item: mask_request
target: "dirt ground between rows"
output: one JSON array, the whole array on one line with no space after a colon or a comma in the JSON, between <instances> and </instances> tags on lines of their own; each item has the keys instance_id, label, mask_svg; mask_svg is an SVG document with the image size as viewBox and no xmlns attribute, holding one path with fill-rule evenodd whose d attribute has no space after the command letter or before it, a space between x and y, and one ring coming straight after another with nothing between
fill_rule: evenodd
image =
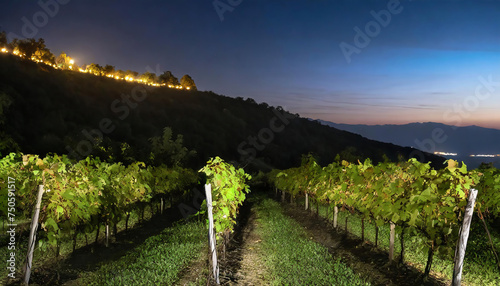
<instances>
[{"instance_id":1,"label":"dirt ground between rows","mask_svg":"<svg viewBox=\"0 0 500 286\"><path fill-rule=\"evenodd\" d=\"M284 213L299 223L313 240L325 246L333 256L338 257L355 271L375 285L391 285L412 286L416 285L435 286L443 286L448 284L433 277L426 281L422 281L422 273L410 266L399 267L393 263L389 263L387 253L377 249L355 237L333 228L330 222L295 204L282 203ZM124 255L151 235L157 234L180 218L177 210L169 209L164 215L155 217L129 232L121 232L109 248L93 244L79 249L69 257L59 262L57 267L50 267L38 269L33 273L32 280L37 285L75 285L74 280L81 271L90 271L95 270L99 262L115 260ZM224 255L219 255L220 267L220 285L267 285L269 277L262 258L266 255L261 249L261 239L257 231L260 219L254 209L255 198L247 200L241 208L236 228ZM200 281L206 280L209 271L207 247L202 255L183 271L180 280L176 285L200 285ZM212 280L207 285L215 285Z\"/></svg>"},{"instance_id":2,"label":"dirt ground between rows","mask_svg":"<svg viewBox=\"0 0 500 286\"><path fill-rule=\"evenodd\" d=\"M356 237L346 233L342 230L336 230L333 226L331 222L322 217L320 217L300 205L286 203L282 205L286 214L298 222L307 232L310 237L315 241L325 246L333 256L338 257L351 268L369 281L374 285L414 286L416 285L433 286L442 286L450 284L431 276L427 281L423 280L422 273L414 267L406 265L397 267L397 263L390 263L387 252L378 249Z\"/></svg>"},{"instance_id":3,"label":"dirt ground between rows","mask_svg":"<svg viewBox=\"0 0 500 286\"><path fill-rule=\"evenodd\" d=\"M260 247L261 239L256 230L259 224L257 215L253 208L254 204L252 200L247 200L241 208L239 217L234 234L231 238L226 250L226 255L219 255L219 259L220 275L219 274L220 285L267 285L266 278L267 273L262 260L262 252ZM209 270L208 257L208 251L203 257L202 261L199 260L195 262L182 277L178 285L189 285L189 282L199 281L200 271L198 267L205 267ZM217 285L211 280L208 285ZM208 273L208 270L203 272Z\"/></svg>"},{"instance_id":4,"label":"dirt ground between rows","mask_svg":"<svg viewBox=\"0 0 500 286\"><path fill-rule=\"evenodd\" d=\"M443 286L449 284L432 276L427 281L423 281L422 273L409 265L401 266L389 262L387 252L379 250L355 237L340 230L335 230L330 222L295 204L282 203L284 213L299 223L305 230L308 236L316 242L325 246L334 257L338 257L350 267L373 285L412 286L418 285L431 286ZM225 257L220 257L220 285L268 285L266 278L270 276L266 271L262 257L267 255L260 249L261 239L256 231L259 223L257 215L253 209L253 204L250 199L242 206L238 223L233 237L230 242ZM193 282L198 279L200 274L199 267L205 267L207 274L209 266L207 258L208 252L204 257L191 265L190 270L186 272L178 285L189 285L188 281ZM208 285L216 285L212 280Z\"/></svg>"}]
</instances>

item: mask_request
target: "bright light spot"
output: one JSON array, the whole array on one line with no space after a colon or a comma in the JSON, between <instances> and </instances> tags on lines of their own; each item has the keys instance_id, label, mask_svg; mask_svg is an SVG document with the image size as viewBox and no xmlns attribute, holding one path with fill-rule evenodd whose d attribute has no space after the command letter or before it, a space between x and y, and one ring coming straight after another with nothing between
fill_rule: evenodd
<instances>
[{"instance_id":1,"label":"bright light spot","mask_svg":"<svg viewBox=\"0 0 500 286\"><path fill-rule=\"evenodd\" d=\"M190 90L190 87L186 87L187 90Z\"/></svg>"},{"instance_id":2,"label":"bright light spot","mask_svg":"<svg viewBox=\"0 0 500 286\"><path fill-rule=\"evenodd\" d=\"M6 48L2 48L1 51L5 53L7 52L7 49Z\"/></svg>"},{"instance_id":3,"label":"bright light spot","mask_svg":"<svg viewBox=\"0 0 500 286\"><path fill-rule=\"evenodd\" d=\"M500 154L495 155L491 154L478 154L476 155L470 155L470 157L481 157L485 158L485 157L489 158L500 157Z\"/></svg>"},{"instance_id":4,"label":"bright light spot","mask_svg":"<svg viewBox=\"0 0 500 286\"><path fill-rule=\"evenodd\" d=\"M457 153L440 152L439 152L437 151L433 153L437 155L450 156L457 156Z\"/></svg>"},{"instance_id":5,"label":"bright light spot","mask_svg":"<svg viewBox=\"0 0 500 286\"><path fill-rule=\"evenodd\" d=\"M71 66L72 65L74 64L74 60L72 59L71 58L69 62Z\"/></svg>"},{"instance_id":6,"label":"bright light spot","mask_svg":"<svg viewBox=\"0 0 500 286\"><path fill-rule=\"evenodd\" d=\"M70 64L69 69L72 69L74 67L71 65Z\"/></svg>"}]
</instances>

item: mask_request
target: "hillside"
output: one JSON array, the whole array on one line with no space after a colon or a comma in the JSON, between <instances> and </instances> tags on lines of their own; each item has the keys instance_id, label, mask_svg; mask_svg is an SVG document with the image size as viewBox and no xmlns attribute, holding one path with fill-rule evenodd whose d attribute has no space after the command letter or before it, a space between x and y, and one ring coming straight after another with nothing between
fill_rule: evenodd
<instances>
[{"instance_id":1,"label":"hillside","mask_svg":"<svg viewBox=\"0 0 500 286\"><path fill-rule=\"evenodd\" d=\"M312 153L318 156L323 164L333 161L338 153L343 159L354 160L369 157L376 161L384 160L384 155L394 161L400 157L408 158L414 149L369 140L358 135L336 129L286 112L279 107L274 109L265 103L257 104L253 99L232 98L211 92L178 90L165 87L153 87L70 71L56 70L51 67L20 59L3 53L0 57L0 101L3 112L0 116L1 131L0 152L4 154L15 149L8 138L16 142L21 152L38 154L55 153L66 153L78 158L89 153L102 156L113 155L114 160L123 160L131 157L137 160L147 161L151 150L149 138L161 135L164 127L171 127L175 135L182 134L186 148L197 150L197 156L188 163L192 166L201 166L209 157L218 156L260 169L271 167L286 168L299 163L302 154ZM440 164L444 159L430 154L425 154L424 160ZM132 147L122 152L122 143L127 143ZM97 145L92 141L92 137L102 138ZM249 160L253 154L258 160Z\"/></svg>"},{"instance_id":2,"label":"hillside","mask_svg":"<svg viewBox=\"0 0 500 286\"><path fill-rule=\"evenodd\" d=\"M358 125L338 124L330 122L322 121L323 124L343 130L355 133L374 140L396 144L402 146L411 146L421 150L432 152L436 151L441 152L455 153L458 155L449 157L463 161L468 165L474 168L479 166L483 162L493 162L497 167L500 166L500 157L489 158L481 157L470 157L470 155L476 154L500 154L500 130L475 126L457 127L434 122L418 123L413 123L402 125ZM438 132L443 135L435 137L439 140L434 140L432 137L433 132Z\"/></svg>"}]
</instances>

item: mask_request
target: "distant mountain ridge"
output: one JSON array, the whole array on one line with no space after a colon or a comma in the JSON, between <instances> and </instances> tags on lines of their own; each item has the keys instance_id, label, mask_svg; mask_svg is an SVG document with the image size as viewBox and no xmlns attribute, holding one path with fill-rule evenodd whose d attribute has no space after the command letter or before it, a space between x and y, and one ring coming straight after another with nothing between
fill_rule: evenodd
<instances>
[{"instance_id":1,"label":"distant mountain ridge","mask_svg":"<svg viewBox=\"0 0 500 286\"><path fill-rule=\"evenodd\" d=\"M400 125L359 125L339 124L326 121L319 121L323 124L343 130L358 134L369 139L404 146L413 147L428 152L432 153L436 151L441 152L456 153L459 155L447 157L463 161L471 167L475 168L482 162L493 162L496 166L500 165L500 157L490 158L473 158L469 155L486 154L500 154L500 130L475 126L458 127L435 122L415 123Z\"/></svg>"}]
</instances>

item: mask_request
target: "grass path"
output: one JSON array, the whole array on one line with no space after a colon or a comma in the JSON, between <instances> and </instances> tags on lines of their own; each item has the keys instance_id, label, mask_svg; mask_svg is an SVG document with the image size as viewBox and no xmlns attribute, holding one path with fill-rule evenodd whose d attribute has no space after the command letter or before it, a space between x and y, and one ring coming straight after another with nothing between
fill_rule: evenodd
<instances>
[{"instance_id":1,"label":"grass path","mask_svg":"<svg viewBox=\"0 0 500 286\"><path fill-rule=\"evenodd\" d=\"M84 273L81 278L72 285L173 285L179 278L181 272L194 260L200 257L205 244L205 228L204 223L194 221L188 223L178 224L164 230L158 235L147 238L144 243L132 250L126 255L117 260L101 265L97 271Z\"/></svg>"},{"instance_id":2,"label":"grass path","mask_svg":"<svg viewBox=\"0 0 500 286\"><path fill-rule=\"evenodd\" d=\"M263 263L263 258L264 254L262 248L262 240L257 230L261 228L260 218L255 209L252 208L248 221L241 234L242 235L241 254L242 259L240 262L239 268L236 273L235 276L238 285L263 285L267 284L266 276L269 275Z\"/></svg>"},{"instance_id":3,"label":"grass path","mask_svg":"<svg viewBox=\"0 0 500 286\"><path fill-rule=\"evenodd\" d=\"M327 248L313 241L307 236L307 232L294 220L284 214L281 205L270 198L264 198L256 203L255 207L257 227L255 232L261 237L260 247L258 252L266 269L265 279L267 285L369 285L341 261L330 254Z\"/></svg>"}]
</instances>

